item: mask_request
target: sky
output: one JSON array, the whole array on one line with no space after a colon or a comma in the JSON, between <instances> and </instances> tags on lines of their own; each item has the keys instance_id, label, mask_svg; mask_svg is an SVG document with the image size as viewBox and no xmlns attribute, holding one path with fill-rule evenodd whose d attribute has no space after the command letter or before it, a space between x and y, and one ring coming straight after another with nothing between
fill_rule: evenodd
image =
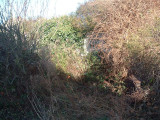
<instances>
[{"instance_id":1,"label":"sky","mask_svg":"<svg viewBox=\"0 0 160 120\"><path fill-rule=\"evenodd\" d=\"M57 16L67 15L71 13L76 11L76 10L79 6L79 5L84 3L85 2L89 0L30 0L30 3L28 9L27 16L29 17L36 16L34 17L38 16L42 16L46 18L59 17ZM24 9L20 6L25 3L23 2L26 0L8 0L10 1L14 1L14 13L18 14L21 13L21 9ZM7 0L0 0L0 6L3 7L4 7L4 5L5 1L9 1ZM44 11L41 11L42 10Z\"/></svg>"},{"instance_id":2,"label":"sky","mask_svg":"<svg viewBox=\"0 0 160 120\"><path fill-rule=\"evenodd\" d=\"M50 9L48 13L48 16L52 15L53 13L52 14L52 8L53 10L53 11L54 11L56 16L65 15L71 13L71 12L75 12L77 8L78 8L80 4L84 3L86 0L50 0L50 2L49 9ZM54 10L52 7L52 5L56 7L55 8Z\"/></svg>"}]
</instances>

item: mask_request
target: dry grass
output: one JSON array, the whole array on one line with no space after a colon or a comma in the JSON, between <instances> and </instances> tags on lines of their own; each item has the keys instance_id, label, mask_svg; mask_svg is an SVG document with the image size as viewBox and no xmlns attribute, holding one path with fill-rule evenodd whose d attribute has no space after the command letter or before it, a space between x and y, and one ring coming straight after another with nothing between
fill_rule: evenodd
<instances>
[{"instance_id":1,"label":"dry grass","mask_svg":"<svg viewBox=\"0 0 160 120\"><path fill-rule=\"evenodd\" d=\"M70 119L68 120L77 119L99 119L101 118L108 119L108 118L117 120L121 119L126 118L129 113L133 112L133 108L129 107L125 100L125 97L121 96L121 97L108 93L106 96L106 93L102 92L96 87L90 87L87 85L81 85L69 80L66 81L66 76L62 77L63 72L61 75L55 75L54 77L50 77L50 73L46 77L38 75L31 77L32 87L31 86L32 92L32 98L30 101L32 105L40 119L46 119L44 120L53 119Z\"/></svg>"},{"instance_id":2,"label":"dry grass","mask_svg":"<svg viewBox=\"0 0 160 120\"><path fill-rule=\"evenodd\" d=\"M30 77L31 84L29 88L29 92L30 90L32 91L28 93L28 98L35 112L39 119L44 120L54 119L61 120L66 119L70 120L79 119L110 119L122 119L126 118L129 114L133 112L133 110L126 102L125 96L116 96L109 92L105 92L97 87L92 85L86 84L82 84L78 82L72 81L76 79L73 75L69 79L67 74L62 71L57 70L55 66L51 61L51 58L48 56L46 56L46 52L42 50L40 54L42 57L43 55L43 60L39 61L38 74L32 75Z\"/></svg>"}]
</instances>

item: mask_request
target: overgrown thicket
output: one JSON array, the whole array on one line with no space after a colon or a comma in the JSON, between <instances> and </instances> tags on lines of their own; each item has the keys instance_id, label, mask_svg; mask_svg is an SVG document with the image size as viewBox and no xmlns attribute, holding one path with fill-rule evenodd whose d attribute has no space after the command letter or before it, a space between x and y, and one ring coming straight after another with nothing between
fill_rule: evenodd
<instances>
[{"instance_id":1,"label":"overgrown thicket","mask_svg":"<svg viewBox=\"0 0 160 120\"><path fill-rule=\"evenodd\" d=\"M17 118L18 119L22 119L23 116L29 119L30 117L28 116L32 116L32 112L31 112L27 114L25 113L31 110L30 109L28 105L27 96L27 87L30 83L29 82L28 74L30 74L30 68L32 64L36 64L39 59L38 55L36 53L36 41L33 39L26 39L25 35L20 31L20 23L11 20L5 21L3 21L4 19L3 13L1 13L0 37L0 92L1 90L0 99L0 107L1 111L0 113L1 119L13 119Z\"/></svg>"},{"instance_id":2,"label":"overgrown thicket","mask_svg":"<svg viewBox=\"0 0 160 120\"><path fill-rule=\"evenodd\" d=\"M75 14L54 18L47 20L42 17L35 19L27 19L22 17L14 18L12 12L6 13L1 9L0 14L0 64L0 118L5 119L18 119L63 120L70 120L74 119L87 120L108 120L113 119L117 120L126 119L160 119L159 85L160 75L160 15L160 2L155 0L92 0L80 6ZM85 37L90 41L92 52L88 54L85 53L83 46Z\"/></svg>"},{"instance_id":3,"label":"overgrown thicket","mask_svg":"<svg viewBox=\"0 0 160 120\"><path fill-rule=\"evenodd\" d=\"M34 111L31 109L31 105L28 99L31 92L29 88L30 84L31 84L30 80L30 76L34 74L39 73L38 72L40 57L38 54L38 42L36 34L36 31L33 26L31 27L27 24L28 25L23 24L29 22L24 19L22 19L22 15L24 17L23 11L24 13L27 8L29 1L23 1L25 6L20 7L24 7L21 14L20 13L18 17L13 16L13 11L15 10L14 1L2 1L4 2L0 2L5 5L0 6L0 119L4 120L13 119L31 119L35 118L36 119ZM31 20L29 23L33 23L35 22ZM15 11L15 13L17 12L19 11Z\"/></svg>"},{"instance_id":4,"label":"overgrown thicket","mask_svg":"<svg viewBox=\"0 0 160 120\"><path fill-rule=\"evenodd\" d=\"M149 119L154 119L153 116L159 116L159 112L153 107L159 105L158 101L159 97L157 97L159 93L157 90L159 87L159 74L160 70L159 51L160 48L159 43L159 6L160 2L153 0L113 0L112 1L106 0L94 0L83 5L78 9L77 14L79 16L86 16L90 17L93 21L97 23L92 32L88 36L92 45L94 45L95 41L100 40L102 44L96 45L97 49L101 49L100 55L103 60L103 64L105 67L105 73L106 79L104 79L104 85L111 88L114 92L122 94L126 94L135 100L144 102L146 99L150 99L152 93L156 94L155 98L157 102L156 104L152 103L152 105L147 109L153 108ZM143 114L148 112L148 110L143 113L143 110L138 108ZM148 94L147 98L144 97ZM105 47L106 51L103 51Z\"/></svg>"},{"instance_id":5,"label":"overgrown thicket","mask_svg":"<svg viewBox=\"0 0 160 120\"><path fill-rule=\"evenodd\" d=\"M113 71L116 75L117 70L122 72L122 71L126 69L127 68L123 68L124 64L125 61L128 56L128 51L131 52L136 52L137 48L141 48L141 52L143 48L141 47L146 47L150 42L156 40L153 38L151 38L154 33L154 29L156 29L157 24L158 20L156 20L159 15L159 3L158 1L150 0L145 1L143 0L139 1L133 0L134 1L119 0L115 0L111 1L105 0L98 1L94 0L94 1L89 2L82 6L81 6L77 12L78 16L88 16L94 20L92 21L97 22L97 23L94 29L90 34L89 37L91 41L91 43L98 39L102 41L105 41L105 45L98 44L97 48L98 47L104 47L108 50L111 46L112 48L111 53L113 57ZM107 55L104 53L103 57L105 57L105 60L108 61ZM134 40L137 45L134 45L130 50L131 45L135 43L133 42ZM137 47L136 49L135 46Z\"/></svg>"}]
</instances>

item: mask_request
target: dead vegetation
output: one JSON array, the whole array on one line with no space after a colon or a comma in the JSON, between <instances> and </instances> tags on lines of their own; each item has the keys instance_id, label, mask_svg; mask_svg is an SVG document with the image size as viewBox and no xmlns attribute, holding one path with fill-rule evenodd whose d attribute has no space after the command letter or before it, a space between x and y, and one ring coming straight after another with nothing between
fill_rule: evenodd
<instances>
[{"instance_id":1,"label":"dead vegetation","mask_svg":"<svg viewBox=\"0 0 160 120\"><path fill-rule=\"evenodd\" d=\"M77 13L80 17L82 15L90 17L96 24L93 31L88 35L90 41L94 46L94 42L98 40L102 41L106 41L102 44L99 44L96 46L98 50L100 49L102 50L100 54L102 59L103 59L103 63L106 67L106 79L105 84L114 91L115 91L114 83L118 82L113 78L118 78L119 81L125 82L129 79L131 83L125 86L131 91L132 91L129 96L135 101L135 105L137 101L145 102L146 96L150 97L149 95L152 90L157 89L154 84L159 81L159 72L160 68L159 57L158 52L160 48L157 42L157 32L157 24L159 17L160 7L159 9L160 2L153 0L114 0L110 1L106 0L94 0L83 5L78 9ZM140 89L138 91L137 88L139 85ZM105 52L103 51L104 47L106 50ZM137 78L133 80L133 76ZM106 53L109 49L111 50ZM140 111L143 112L142 108ZM153 119L152 117L149 119Z\"/></svg>"},{"instance_id":2,"label":"dead vegetation","mask_svg":"<svg viewBox=\"0 0 160 120\"><path fill-rule=\"evenodd\" d=\"M42 120L93 120L120 120L153 119L157 120L160 119L160 94L159 90L160 86L160 59L159 52L160 48L159 44L160 40L160 22L159 18L160 12L160 2L157 0L94 0L81 5L77 12L77 21L82 17L86 17L95 23L94 29L89 33L87 33L89 39L92 45L97 40L102 42L95 47L99 50L99 54L102 63L100 67L94 64L86 69L82 65L86 63L70 48L64 48L65 52L73 53L75 58L67 56L67 65L66 70L57 67L53 62L54 57L58 57L50 53L53 51L48 48L39 48L33 52L31 50L32 45L27 42L19 45L15 41L22 40L14 37L14 35L10 34L15 40L8 39L11 43L8 45L5 41L0 41L6 44L0 45L0 55L2 55L4 59L1 58L0 65L4 67L5 72L1 71L4 75L0 74L2 89L0 92L0 100L3 96L4 105L0 104L4 118L11 118L6 115L7 111L13 112L11 108L7 109L7 104L12 103L11 101L22 100L18 97L24 94L26 103L18 106L25 110L22 112L27 113L32 106L32 114L25 118L29 119L36 118ZM16 88L16 90L5 87L8 83L5 80L12 80L12 78L16 74L21 82L17 81L9 86L10 87ZM4 40L7 38L8 32L1 28L0 37ZM83 73L88 73L88 71L93 71L93 77L88 77ZM103 74L103 81L99 81L99 75ZM17 46L21 47L26 44L25 48L16 49ZM62 51L55 45L56 52ZM30 37L39 39L39 35L36 36ZM11 49L13 44L16 46L15 49ZM79 22L73 24L79 27ZM9 102L5 104L4 100L9 100ZM11 31L10 33L16 34L15 31ZM19 35L21 34L18 28L17 30ZM5 49L7 44L9 49ZM26 31L28 35L31 32ZM22 56L24 56L22 62L21 60ZM10 27L14 30L14 26ZM93 79L90 83L89 79ZM98 86L102 84L102 88ZM16 109L16 105L12 108ZM9 76L9 79L5 76ZM19 117L20 120L23 117ZM27 39L23 36L24 39Z\"/></svg>"}]
</instances>

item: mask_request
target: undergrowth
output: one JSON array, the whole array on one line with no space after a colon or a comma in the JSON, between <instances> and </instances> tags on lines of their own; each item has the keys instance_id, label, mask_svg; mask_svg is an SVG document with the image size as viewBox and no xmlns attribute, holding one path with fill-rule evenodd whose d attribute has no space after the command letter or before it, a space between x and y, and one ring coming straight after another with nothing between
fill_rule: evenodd
<instances>
[{"instance_id":1,"label":"undergrowth","mask_svg":"<svg viewBox=\"0 0 160 120\"><path fill-rule=\"evenodd\" d=\"M31 119L50 120L54 119L61 120L73 120L78 119L83 120L108 120L113 119L117 120L126 119L160 119L159 85L160 75L160 34L159 1L151 0L100 0L102 1L94 0L81 5L74 15L64 16L47 20L42 18L32 19L14 19L9 15L13 14L7 13L10 19L6 19L2 10L0 13L1 17L0 32L0 119ZM94 50L86 55L83 46L85 37L88 38L91 47Z\"/></svg>"}]
</instances>

